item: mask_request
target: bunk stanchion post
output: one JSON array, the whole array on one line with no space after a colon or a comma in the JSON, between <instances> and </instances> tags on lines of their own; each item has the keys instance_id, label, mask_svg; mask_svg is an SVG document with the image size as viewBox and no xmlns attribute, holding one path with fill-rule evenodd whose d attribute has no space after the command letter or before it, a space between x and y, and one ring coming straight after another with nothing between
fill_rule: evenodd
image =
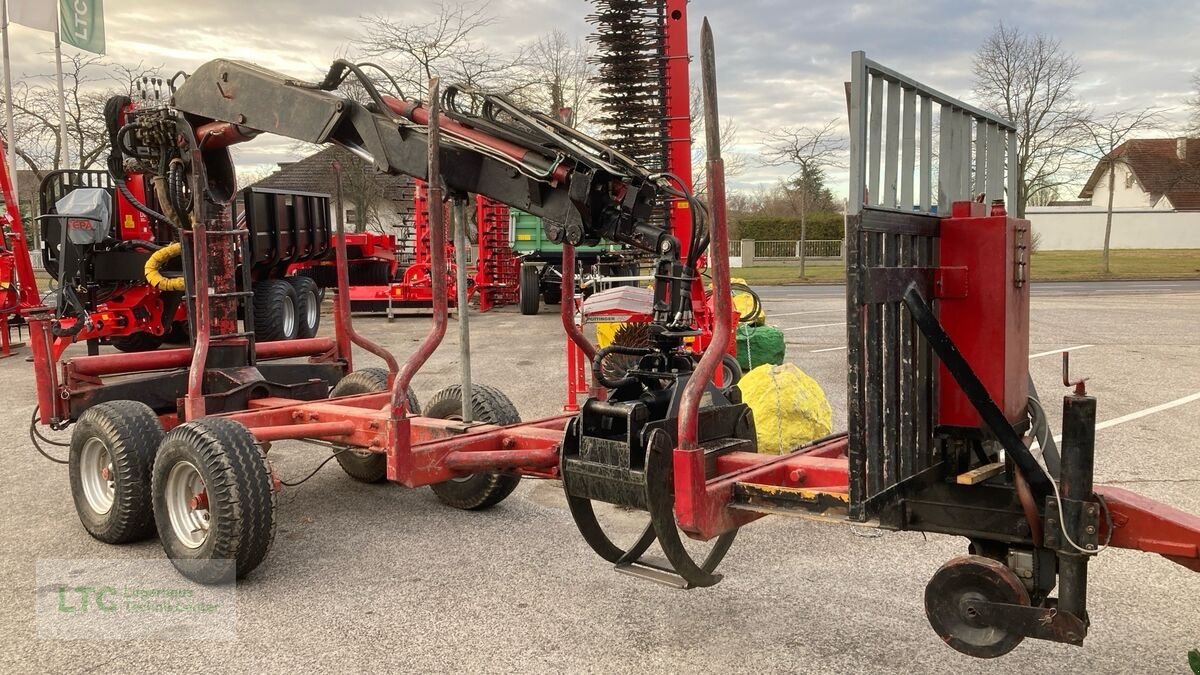
<instances>
[{"instance_id":1,"label":"bunk stanchion post","mask_svg":"<svg viewBox=\"0 0 1200 675\"><path fill-rule=\"evenodd\" d=\"M724 356L732 333L730 283L726 214L724 200L724 170L720 146L720 132L715 73L715 51L710 24L704 19L701 35L701 59L707 158L707 173L711 230L709 259L713 282L714 316L712 337L685 388L680 407L678 430L679 445L675 452L674 469L676 497L676 514L682 527L686 530L695 527L695 514L705 498L705 477L703 455L698 448L698 415L701 398Z\"/></svg>"},{"instance_id":2,"label":"bunk stanchion post","mask_svg":"<svg viewBox=\"0 0 1200 675\"><path fill-rule=\"evenodd\" d=\"M1056 529L1067 536L1054 536L1058 540L1059 574L1059 609L1080 618L1086 617L1087 567L1090 556L1096 554L1100 519L1098 505L1093 499L1093 482L1096 411L1096 398L1077 392L1064 397L1060 488L1057 496L1059 508L1047 508L1047 519L1052 520L1061 513L1062 523L1047 526L1047 534Z\"/></svg>"},{"instance_id":3,"label":"bunk stanchion post","mask_svg":"<svg viewBox=\"0 0 1200 675\"><path fill-rule=\"evenodd\" d=\"M348 259L345 231L345 215L342 182L342 165L336 160L331 163L331 168L335 175L335 220L336 226L335 263L337 290L334 301L336 348L338 355L343 361L346 372L353 371L352 346L357 345L385 362L389 375L389 383L394 381L399 369L398 363L390 351L359 334L353 326L349 294Z\"/></svg>"},{"instance_id":4,"label":"bunk stanchion post","mask_svg":"<svg viewBox=\"0 0 1200 675\"><path fill-rule=\"evenodd\" d=\"M393 384L390 408L387 474L389 480L397 482L408 468L402 462L411 460L408 414L408 392L412 379L440 344L446 332L448 321L448 303L446 295L446 279L445 230L442 181L440 171L440 79L435 77L430 80L428 93L429 107L427 126L428 165L427 176L430 234L430 241L437 243L431 246L431 279L433 310L433 324L430 331L414 353L406 360Z\"/></svg>"},{"instance_id":5,"label":"bunk stanchion post","mask_svg":"<svg viewBox=\"0 0 1200 675\"><path fill-rule=\"evenodd\" d=\"M582 353L575 356L581 359L586 357L586 362L590 364L595 360L597 353L597 348L583 333L581 329L575 322L575 246L565 242L562 247L562 270L560 289L560 315L564 330L569 339ZM590 395L594 396L598 394L598 384L593 382L591 387ZM568 368L573 368L570 354L568 354ZM574 395L574 392L568 392L569 397ZM571 381L569 372L567 381Z\"/></svg>"}]
</instances>

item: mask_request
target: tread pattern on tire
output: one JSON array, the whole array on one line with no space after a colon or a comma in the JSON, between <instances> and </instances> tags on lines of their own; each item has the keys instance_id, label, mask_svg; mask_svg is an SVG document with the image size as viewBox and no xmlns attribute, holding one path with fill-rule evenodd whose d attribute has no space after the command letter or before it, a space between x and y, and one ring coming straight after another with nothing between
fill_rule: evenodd
<instances>
[{"instance_id":1,"label":"tread pattern on tire","mask_svg":"<svg viewBox=\"0 0 1200 675\"><path fill-rule=\"evenodd\" d=\"M535 315L539 312L541 300L540 287L540 275L538 269L535 265L522 265L521 269L518 289L520 312L524 315Z\"/></svg>"},{"instance_id":2,"label":"tread pattern on tire","mask_svg":"<svg viewBox=\"0 0 1200 675\"><path fill-rule=\"evenodd\" d=\"M302 339L315 337L319 331L321 317L320 312L321 298L320 287L312 278L302 275L285 276L285 280L293 286L296 296L295 312L297 324L296 330L298 339ZM307 300L311 292L311 297L317 304L315 323L311 327L307 323L308 311Z\"/></svg>"},{"instance_id":3,"label":"tread pattern on tire","mask_svg":"<svg viewBox=\"0 0 1200 675\"><path fill-rule=\"evenodd\" d=\"M386 454L381 453L359 454L349 451L340 451L335 456L338 463L349 477L364 483L377 483L386 480L387 475ZM380 368L365 368L354 372L343 378L333 389L330 394L331 398L345 396L386 391L389 374L387 370ZM420 406L414 391L410 388L408 392L409 411L413 414L420 414Z\"/></svg>"},{"instance_id":4,"label":"tread pattern on tire","mask_svg":"<svg viewBox=\"0 0 1200 675\"><path fill-rule=\"evenodd\" d=\"M226 561L234 561L236 578L242 578L264 561L275 535L277 497L266 456L248 429L236 421L219 418L202 418L178 426L165 436L156 459L153 475L154 506L159 535L172 562L186 577L201 583L227 582L230 578ZM176 542L162 494L163 484L171 467L180 454L196 463L205 479L211 517L209 537L199 549L189 549ZM199 552L197 556L177 555L191 551Z\"/></svg>"},{"instance_id":5,"label":"tread pattern on tire","mask_svg":"<svg viewBox=\"0 0 1200 675\"><path fill-rule=\"evenodd\" d=\"M254 329L256 340L264 342L293 339L300 322L296 292L291 283L281 279L269 279L254 285L253 292ZM287 299L292 302L294 319L293 334L287 334L283 321L283 313L278 309Z\"/></svg>"},{"instance_id":6,"label":"tread pattern on tire","mask_svg":"<svg viewBox=\"0 0 1200 675\"><path fill-rule=\"evenodd\" d=\"M164 433L156 413L143 403L127 400L118 400L91 406L81 415L72 434L68 463L72 495L83 526L95 539L112 544L130 543L148 538L154 534L154 520L151 491L151 473L156 451ZM85 439L96 436L106 438L117 486L114 503L106 518L96 524L86 520L82 509L88 508L79 481L79 456Z\"/></svg>"},{"instance_id":7,"label":"tread pattern on tire","mask_svg":"<svg viewBox=\"0 0 1200 675\"><path fill-rule=\"evenodd\" d=\"M164 343L164 337L145 332L139 332L124 336L112 337L108 339L109 343L118 350L125 353L137 353L157 350Z\"/></svg>"},{"instance_id":8,"label":"tread pattern on tire","mask_svg":"<svg viewBox=\"0 0 1200 675\"><path fill-rule=\"evenodd\" d=\"M431 489L442 502L452 507L467 510L482 510L498 504L515 490L520 481L520 476L492 473L479 473L464 481L449 481L432 485ZM519 414L511 400L498 389L489 385L473 384L472 389L472 407L474 420L500 425L516 424L521 422ZM460 385L453 385L438 392L427 404L424 416L443 419L460 416L462 408L462 393Z\"/></svg>"}]
</instances>

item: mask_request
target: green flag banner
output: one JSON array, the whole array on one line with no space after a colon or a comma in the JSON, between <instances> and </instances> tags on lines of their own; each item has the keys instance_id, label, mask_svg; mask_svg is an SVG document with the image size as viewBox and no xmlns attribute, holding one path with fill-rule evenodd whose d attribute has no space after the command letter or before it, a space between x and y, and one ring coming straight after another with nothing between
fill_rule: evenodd
<instances>
[{"instance_id":1,"label":"green flag banner","mask_svg":"<svg viewBox=\"0 0 1200 675\"><path fill-rule=\"evenodd\" d=\"M80 49L100 54L105 54L105 37L102 0L59 0L60 14L60 32L61 40Z\"/></svg>"}]
</instances>

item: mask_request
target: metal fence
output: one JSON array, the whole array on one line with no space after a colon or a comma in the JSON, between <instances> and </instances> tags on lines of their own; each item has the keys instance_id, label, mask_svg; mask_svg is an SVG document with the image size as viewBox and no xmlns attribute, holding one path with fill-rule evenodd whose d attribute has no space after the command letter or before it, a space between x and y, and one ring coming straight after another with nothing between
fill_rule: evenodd
<instances>
[{"instance_id":1,"label":"metal fence","mask_svg":"<svg viewBox=\"0 0 1200 675\"><path fill-rule=\"evenodd\" d=\"M982 193L987 201L1005 199L1015 209L1017 202L1017 143L1015 127L1007 121L955 99L868 59L863 51L853 52L850 91L850 162L849 215L856 215L862 207L948 216L950 203L974 198Z\"/></svg>"},{"instance_id":2,"label":"metal fence","mask_svg":"<svg viewBox=\"0 0 1200 675\"><path fill-rule=\"evenodd\" d=\"M742 255L741 246L741 240L729 240L729 255L732 257L739 257Z\"/></svg>"},{"instance_id":3,"label":"metal fence","mask_svg":"<svg viewBox=\"0 0 1200 675\"><path fill-rule=\"evenodd\" d=\"M800 258L801 242L797 241L763 241L755 240L753 254L755 260L787 259ZM812 240L804 242L804 257L809 258L841 258L843 252L842 248L843 244L842 240Z\"/></svg>"}]
</instances>

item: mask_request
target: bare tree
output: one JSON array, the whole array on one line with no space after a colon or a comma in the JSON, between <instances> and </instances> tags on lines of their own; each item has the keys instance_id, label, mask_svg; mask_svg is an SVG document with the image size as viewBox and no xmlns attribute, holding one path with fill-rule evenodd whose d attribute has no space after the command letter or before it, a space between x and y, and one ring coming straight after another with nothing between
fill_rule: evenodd
<instances>
[{"instance_id":1,"label":"bare tree","mask_svg":"<svg viewBox=\"0 0 1200 675\"><path fill-rule=\"evenodd\" d=\"M842 123L835 118L819 128L803 127L785 127L767 134L764 144L764 157L770 166L791 166L796 168L791 180L793 187L792 195L801 221L800 260L800 275L805 277L805 244L807 233L807 215L822 195L824 173L827 168L839 166L847 147L845 140L836 133Z\"/></svg>"},{"instance_id":2,"label":"bare tree","mask_svg":"<svg viewBox=\"0 0 1200 675\"><path fill-rule=\"evenodd\" d=\"M1019 215L1023 215L1027 204L1041 192L1062 187L1075 181L1078 169L1076 148L1087 141L1086 124L1090 113L1075 95L1074 88L1083 71L1073 55L1065 51L1058 40L1042 34L1024 34L1018 29L1001 23L975 54L973 65L975 91L985 108L1013 122L1017 127L1019 172L1018 195L1008 197Z\"/></svg>"},{"instance_id":3,"label":"bare tree","mask_svg":"<svg viewBox=\"0 0 1200 675\"><path fill-rule=\"evenodd\" d=\"M521 69L525 62L524 53L506 53L493 49L477 33L495 23L488 3L468 4L441 0L431 5L432 13L425 21L401 21L378 15L363 18L364 34L352 43L362 52L385 61L408 96L417 96L424 92L430 78L436 75L451 83L509 92L520 89Z\"/></svg>"},{"instance_id":4,"label":"bare tree","mask_svg":"<svg viewBox=\"0 0 1200 675\"><path fill-rule=\"evenodd\" d=\"M719 139L726 178L732 178L743 174L749 164L747 155L735 150L739 141L739 129L734 117L726 117L720 121L720 134ZM707 190L706 149L703 143L692 143L692 179L693 193L698 196L703 196ZM691 88L689 103L689 111L692 139L704 138L703 100L701 88L695 82Z\"/></svg>"},{"instance_id":5,"label":"bare tree","mask_svg":"<svg viewBox=\"0 0 1200 675\"><path fill-rule=\"evenodd\" d=\"M1078 152L1096 161L1106 171L1108 193L1107 197L1106 220L1102 259L1102 271L1106 274L1110 273L1110 244L1117 170L1123 167L1128 172L1127 149L1122 147L1132 136L1141 131L1158 126L1161 121L1161 113L1152 107L1138 110L1122 110L1090 120L1085 125L1088 143Z\"/></svg>"},{"instance_id":6,"label":"bare tree","mask_svg":"<svg viewBox=\"0 0 1200 675\"><path fill-rule=\"evenodd\" d=\"M525 80L527 85L523 92L523 103L534 109L557 116L572 127L586 126L594 113L594 102L591 96L592 88L591 80L595 73L595 67L590 61L591 47L583 40L571 41L563 31L556 29L537 38L526 51L526 61L521 79Z\"/></svg>"},{"instance_id":7,"label":"bare tree","mask_svg":"<svg viewBox=\"0 0 1200 675\"><path fill-rule=\"evenodd\" d=\"M1190 127L1188 131L1189 135L1196 136L1200 136L1200 71L1193 76L1193 84L1196 92L1186 102L1190 109Z\"/></svg>"},{"instance_id":8,"label":"bare tree","mask_svg":"<svg viewBox=\"0 0 1200 675\"><path fill-rule=\"evenodd\" d=\"M108 63L99 56L85 53L77 53L64 58L64 87L66 92L67 134L73 153L71 168L89 169L102 165L109 149L109 141L104 118L104 105L113 94L133 95L143 78L154 76L157 70L140 65L132 66ZM15 151L20 160L40 179L49 171L65 168L61 144L57 86L53 75L24 76L15 84L13 92Z\"/></svg>"}]
</instances>

